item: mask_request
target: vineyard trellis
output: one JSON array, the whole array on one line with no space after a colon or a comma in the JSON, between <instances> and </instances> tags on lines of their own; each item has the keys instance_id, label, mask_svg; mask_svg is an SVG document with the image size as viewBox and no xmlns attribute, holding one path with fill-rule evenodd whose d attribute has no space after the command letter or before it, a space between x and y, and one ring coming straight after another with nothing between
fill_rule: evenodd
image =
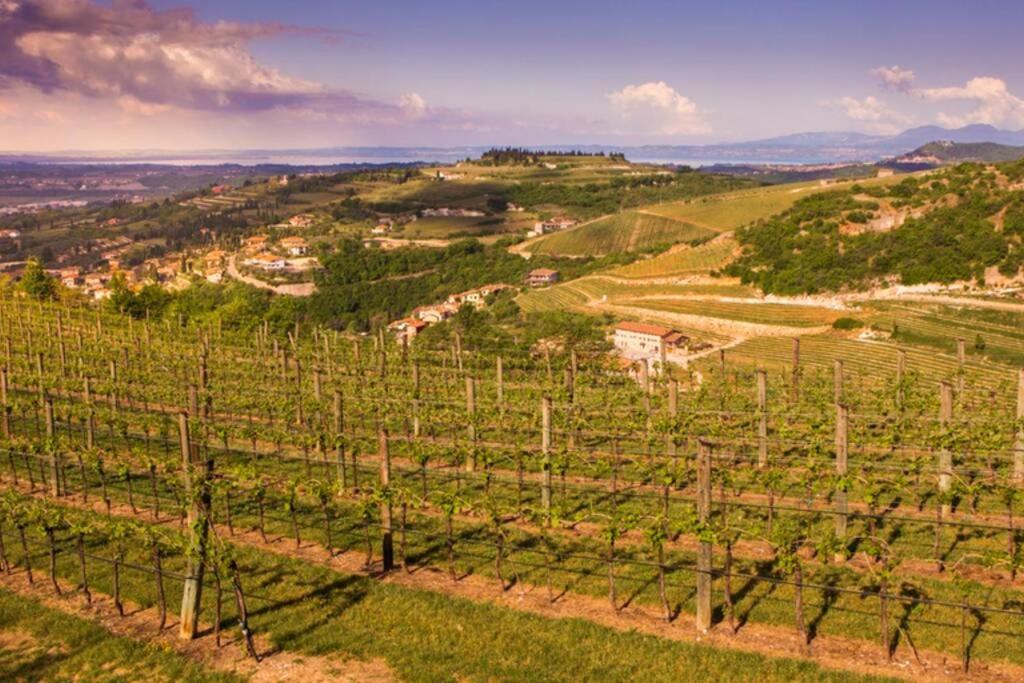
<instances>
[{"instance_id":1,"label":"vineyard trellis","mask_svg":"<svg viewBox=\"0 0 1024 683\"><path fill-rule=\"evenodd\" d=\"M635 582L641 594L650 580L666 619L675 618L669 595L689 595L697 627L707 631L720 618L737 628L737 602L758 591L792 592L794 623L805 642L823 623L808 625L809 593L819 596L819 623L839 604L852 615L856 601L875 599L879 642L890 656L897 641L911 643L911 622L926 610L952 616L941 623L918 618L921 632L959 628L966 667L970 621L996 657L1007 656L998 644L1021 636L1017 578L1022 556L1017 518L1024 475L1024 372L1007 370L1001 383L971 378L961 352L957 371L936 385L923 379L894 351L892 376L851 377L841 361L830 372L802 366L797 340L790 373L729 366L725 356L701 369L632 375L620 370L602 346L472 347L456 336L449 347L396 345L386 336L347 340L336 333L296 327L282 341L265 327L250 331L138 322L90 309L0 300L0 334L5 339L0 373L5 484L22 497L8 504L0 528L25 522L18 511L25 495L45 495L54 511L99 496L109 518L43 525L52 570L59 533L74 539L79 557L94 526L115 519L114 506L126 505L143 526L171 513L180 520L181 544L173 546L183 563L180 630L184 637L195 637L206 570L212 566L219 611L221 577L242 582L235 559L223 560L232 543L211 542L210 528L253 526L265 541L270 525L301 541L315 537L332 553L346 543L365 547L368 565L379 554L384 572L409 566L410 560L443 566L457 578L457 562L489 565L503 589L519 580L546 584L553 598L552 574L576 575L585 592L604 582L611 605L621 610L621 582ZM149 540L155 573L171 549ZM893 605L905 611L896 627L890 623ZM84 563L77 583L90 594ZM0 532L0 562L11 568ZM443 550L432 552L430 540L443 538ZM931 647L949 646L932 633Z\"/></svg>"}]
</instances>

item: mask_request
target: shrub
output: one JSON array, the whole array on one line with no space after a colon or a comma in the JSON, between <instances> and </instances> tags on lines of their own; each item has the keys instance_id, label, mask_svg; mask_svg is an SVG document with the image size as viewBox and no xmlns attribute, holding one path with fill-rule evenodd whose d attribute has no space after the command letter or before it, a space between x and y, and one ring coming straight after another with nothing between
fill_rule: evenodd
<instances>
[{"instance_id":1,"label":"shrub","mask_svg":"<svg viewBox=\"0 0 1024 683\"><path fill-rule=\"evenodd\" d=\"M846 317L841 317L833 322L832 328L839 330L852 330L864 327L864 323L856 318Z\"/></svg>"}]
</instances>

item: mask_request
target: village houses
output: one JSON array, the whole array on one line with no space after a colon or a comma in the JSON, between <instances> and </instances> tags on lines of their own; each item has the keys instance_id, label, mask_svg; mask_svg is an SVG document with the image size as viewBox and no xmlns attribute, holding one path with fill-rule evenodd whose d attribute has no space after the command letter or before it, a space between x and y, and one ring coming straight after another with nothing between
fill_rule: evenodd
<instances>
[{"instance_id":1,"label":"village houses","mask_svg":"<svg viewBox=\"0 0 1024 683\"><path fill-rule=\"evenodd\" d=\"M280 245L290 256L303 256L307 254L309 248L305 239L295 236L291 236L280 239Z\"/></svg>"}]
</instances>

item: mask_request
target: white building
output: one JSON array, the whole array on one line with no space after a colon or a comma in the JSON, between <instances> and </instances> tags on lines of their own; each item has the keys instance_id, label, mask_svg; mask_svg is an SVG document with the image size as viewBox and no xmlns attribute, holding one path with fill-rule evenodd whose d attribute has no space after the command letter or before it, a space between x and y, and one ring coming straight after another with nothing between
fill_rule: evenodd
<instances>
[{"instance_id":1,"label":"white building","mask_svg":"<svg viewBox=\"0 0 1024 683\"><path fill-rule=\"evenodd\" d=\"M621 322L614 328L613 345L626 356L632 358L639 358L657 356L662 356L671 350L684 349L689 345L689 338L676 330L658 325L630 322Z\"/></svg>"}]
</instances>

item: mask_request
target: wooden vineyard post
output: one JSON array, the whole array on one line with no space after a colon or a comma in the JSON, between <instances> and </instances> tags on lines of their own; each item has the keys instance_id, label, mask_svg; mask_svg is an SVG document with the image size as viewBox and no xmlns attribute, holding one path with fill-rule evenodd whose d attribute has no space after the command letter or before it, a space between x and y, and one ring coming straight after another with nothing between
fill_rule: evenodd
<instances>
[{"instance_id":1,"label":"wooden vineyard post","mask_svg":"<svg viewBox=\"0 0 1024 683\"><path fill-rule=\"evenodd\" d=\"M503 360L501 356L496 357L496 376L497 400L499 411L504 412L504 393Z\"/></svg>"},{"instance_id":2,"label":"wooden vineyard post","mask_svg":"<svg viewBox=\"0 0 1024 683\"><path fill-rule=\"evenodd\" d=\"M345 454L344 442L342 437L344 429L343 399L340 391L334 390L333 395L332 418L333 418L332 425L335 442L335 455L338 472L338 477L342 487L346 487Z\"/></svg>"},{"instance_id":3,"label":"wooden vineyard post","mask_svg":"<svg viewBox=\"0 0 1024 683\"><path fill-rule=\"evenodd\" d=\"M211 458L199 463L199 450L191 444L187 413L183 412L179 414L179 433L183 478L187 497L191 502L188 517L188 526L190 533L188 564L184 580L180 617L179 637L186 640L195 639L198 629L204 568L206 563L209 519L208 514L211 502L210 485L213 463ZM202 469L192 472L195 465L201 465ZM193 475L198 474L198 481Z\"/></svg>"},{"instance_id":4,"label":"wooden vineyard post","mask_svg":"<svg viewBox=\"0 0 1024 683\"><path fill-rule=\"evenodd\" d=\"M198 414L198 390L195 384L190 384L188 397L189 405L189 413L194 415Z\"/></svg>"},{"instance_id":5,"label":"wooden vineyard post","mask_svg":"<svg viewBox=\"0 0 1024 683\"><path fill-rule=\"evenodd\" d=\"M412 422L412 429L413 437L418 439L421 434L420 403L420 378L418 361L414 361L411 366L413 390L412 395L412 409L413 413Z\"/></svg>"},{"instance_id":6,"label":"wooden vineyard post","mask_svg":"<svg viewBox=\"0 0 1024 683\"><path fill-rule=\"evenodd\" d=\"M58 449L54 440L55 434L55 426L53 400L47 396L44 400L45 422L48 455L50 474L50 492L52 496L57 497L61 495L60 484L60 470L58 460Z\"/></svg>"},{"instance_id":7,"label":"wooden vineyard post","mask_svg":"<svg viewBox=\"0 0 1024 683\"><path fill-rule=\"evenodd\" d=\"M712 615L712 543L702 535L698 545L697 560L696 593L696 626L699 632L705 633L711 628ZM711 501L711 445L702 438L698 446L697 479L697 507L698 521L701 529L706 529L710 523Z\"/></svg>"},{"instance_id":8,"label":"wooden vineyard post","mask_svg":"<svg viewBox=\"0 0 1024 683\"><path fill-rule=\"evenodd\" d=\"M677 454L677 446L675 440L675 423L678 416L678 381L672 378L669 383L668 411L673 427L667 437L666 442L667 452L669 456L675 457Z\"/></svg>"},{"instance_id":9,"label":"wooden vineyard post","mask_svg":"<svg viewBox=\"0 0 1024 683\"><path fill-rule=\"evenodd\" d=\"M768 431L767 394L767 373L763 370L757 370L758 403L759 420L758 431L758 467L764 469L768 464L768 445L767 441Z\"/></svg>"},{"instance_id":10,"label":"wooden vineyard post","mask_svg":"<svg viewBox=\"0 0 1024 683\"><path fill-rule=\"evenodd\" d=\"M938 483L939 491L944 495L950 493L952 482L952 453L948 448L944 448L939 451L937 464L938 474ZM947 427L952 419L952 406L953 402L952 387L948 382L942 382L940 397L940 422L943 427ZM947 502L942 502L941 511L944 517L951 513L951 504Z\"/></svg>"},{"instance_id":11,"label":"wooden vineyard post","mask_svg":"<svg viewBox=\"0 0 1024 683\"><path fill-rule=\"evenodd\" d=\"M477 441L476 418L475 382L473 376L469 375L465 378L467 424L467 434L471 449L470 457L466 460L466 471L471 472L475 471L477 466L476 457L476 447Z\"/></svg>"},{"instance_id":12,"label":"wooden vineyard post","mask_svg":"<svg viewBox=\"0 0 1024 683\"><path fill-rule=\"evenodd\" d=\"M906 351L900 348L897 352L897 407L902 411L905 401L905 396L904 385L906 369Z\"/></svg>"},{"instance_id":13,"label":"wooden vineyard post","mask_svg":"<svg viewBox=\"0 0 1024 683\"><path fill-rule=\"evenodd\" d=\"M390 478L391 470L389 444L386 428L381 424L378 431L380 466L379 484L381 493L379 510L382 536L382 554L383 570L386 572L394 569L393 532L392 525L392 509L390 491Z\"/></svg>"},{"instance_id":14,"label":"wooden vineyard post","mask_svg":"<svg viewBox=\"0 0 1024 683\"><path fill-rule=\"evenodd\" d=\"M842 359L837 359L834 363L834 404L838 405L844 402L844 365Z\"/></svg>"},{"instance_id":15,"label":"wooden vineyard post","mask_svg":"<svg viewBox=\"0 0 1024 683\"><path fill-rule=\"evenodd\" d=\"M835 465L836 473L839 483L834 494L835 498L835 531L837 538L841 541L845 541L847 535L848 519L848 502L847 483L844 481L848 474L848 426L849 418L847 406L837 402L836 408L835 445L836 458ZM836 561L840 562L845 558L845 554L841 551L836 554Z\"/></svg>"},{"instance_id":16,"label":"wooden vineyard post","mask_svg":"<svg viewBox=\"0 0 1024 683\"><path fill-rule=\"evenodd\" d=\"M1014 479L1019 484L1024 483L1024 367L1018 370L1018 381L1016 411L1017 427L1015 431L1014 456Z\"/></svg>"},{"instance_id":17,"label":"wooden vineyard post","mask_svg":"<svg viewBox=\"0 0 1024 683\"><path fill-rule=\"evenodd\" d=\"M965 389L965 371L966 351L965 338L957 338L957 356L958 366L957 389L958 395L962 395Z\"/></svg>"},{"instance_id":18,"label":"wooden vineyard post","mask_svg":"<svg viewBox=\"0 0 1024 683\"><path fill-rule=\"evenodd\" d=\"M207 357L205 351L200 355L199 376L199 387L203 394L202 417L208 419L212 416L212 402L208 391L209 385L209 381L207 363Z\"/></svg>"},{"instance_id":19,"label":"wooden vineyard post","mask_svg":"<svg viewBox=\"0 0 1024 683\"><path fill-rule=\"evenodd\" d=\"M797 403L799 399L800 363L800 338L794 338L792 345L792 402Z\"/></svg>"},{"instance_id":20,"label":"wooden vineyard post","mask_svg":"<svg viewBox=\"0 0 1024 683\"><path fill-rule=\"evenodd\" d=\"M11 409L8 400L8 371L6 367L0 368L0 402L2 402L2 422L0 422L0 429L2 429L2 434L4 438L10 438L12 434L10 417Z\"/></svg>"},{"instance_id":21,"label":"wooden vineyard post","mask_svg":"<svg viewBox=\"0 0 1024 683\"><path fill-rule=\"evenodd\" d=\"M545 396L542 400L542 489L541 493L542 505L546 518L550 523L552 477L551 444L552 437L551 428L551 415L552 403L550 397Z\"/></svg>"}]
</instances>

